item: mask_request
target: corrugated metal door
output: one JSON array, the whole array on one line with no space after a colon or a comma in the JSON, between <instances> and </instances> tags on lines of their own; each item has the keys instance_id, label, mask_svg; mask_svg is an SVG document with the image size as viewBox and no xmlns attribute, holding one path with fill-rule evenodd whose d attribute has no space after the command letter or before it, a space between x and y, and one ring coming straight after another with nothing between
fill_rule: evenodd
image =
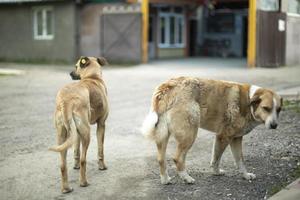
<instances>
[{"instance_id":1,"label":"corrugated metal door","mask_svg":"<svg viewBox=\"0 0 300 200\"><path fill-rule=\"evenodd\" d=\"M258 25L257 36L257 66L268 67L276 67L280 66L285 65L285 51L286 19L286 15L282 13L277 12L257 11L257 21Z\"/></svg>"}]
</instances>

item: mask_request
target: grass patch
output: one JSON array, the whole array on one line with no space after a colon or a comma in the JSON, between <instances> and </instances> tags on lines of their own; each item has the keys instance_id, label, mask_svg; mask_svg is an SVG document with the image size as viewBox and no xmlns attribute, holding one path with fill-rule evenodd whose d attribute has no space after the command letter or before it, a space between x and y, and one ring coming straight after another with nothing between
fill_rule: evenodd
<instances>
[{"instance_id":1,"label":"grass patch","mask_svg":"<svg viewBox=\"0 0 300 200\"><path fill-rule=\"evenodd\" d=\"M17 74L1 74L1 71L0 73L0 78L5 77L11 76L15 76Z\"/></svg>"},{"instance_id":2,"label":"grass patch","mask_svg":"<svg viewBox=\"0 0 300 200\"><path fill-rule=\"evenodd\" d=\"M295 168L290 172L288 176L289 178L277 184L270 189L268 191L268 197L270 197L272 196L284 188L291 183L291 179L293 181L299 178L300 176L300 165L298 164L296 168ZM297 100L284 100L283 102L283 106L284 110L292 111L298 113L299 115L300 111L300 99L295 99ZM298 158L298 163L300 158Z\"/></svg>"},{"instance_id":3,"label":"grass patch","mask_svg":"<svg viewBox=\"0 0 300 200\"><path fill-rule=\"evenodd\" d=\"M54 64L59 64L63 65L72 64L72 62L71 61L59 60L55 60L51 61L46 59L28 59L30 58L26 59L10 59L0 58L0 62L10 62L20 64L37 64L41 65Z\"/></svg>"},{"instance_id":4,"label":"grass patch","mask_svg":"<svg viewBox=\"0 0 300 200\"><path fill-rule=\"evenodd\" d=\"M272 196L288 185L292 182L285 180L287 181L281 182L281 183L277 185L272 187L269 191L268 197ZM289 174L290 180L294 180L293 181L300 177L300 165L298 165L296 169Z\"/></svg>"},{"instance_id":5,"label":"grass patch","mask_svg":"<svg viewBox=\"0 0 300 200\"><path fill-rule=\"evenodd\" d=\"M285 110L292 110L298 112L296 113L300 113L300 99L296 99L298 100L284 100L283 102L283 106Z\"/></svg>"}]
</instances>

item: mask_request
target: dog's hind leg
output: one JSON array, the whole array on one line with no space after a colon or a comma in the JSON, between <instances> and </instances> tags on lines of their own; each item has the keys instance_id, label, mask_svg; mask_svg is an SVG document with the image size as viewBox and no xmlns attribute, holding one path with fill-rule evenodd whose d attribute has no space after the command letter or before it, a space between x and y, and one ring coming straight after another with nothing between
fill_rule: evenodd
<instances>
[{"instance_id":1,"label":"dog's hind leg","mask_svg":"<svg viewBox=\"0 0 300 200\"><path fill-rule=\"evenodd\" d=\"M186 156L189 150L192 146L194 142L197 135L198 127L200 120L199 108L196 104L192 103L184 107L180 107L177 109L172 110L169 114L170 118L170 122L168 123L168 127L170 132L175 138L177 142L177 146L175 155L173 159L176 165L179 177L187 183L192 184L196 181L187 173L185 164Z\"/></svg>"},{"instance_id":2,"label":"dog's hind leg","mask_svg":"<svg viewBox=\"0 0 300 200\"><path fill-rule=\"evenodd\" d=\"M72 168L76 169L79 169L80 167L80 137L78 133L76 136L76 138L75 142L73 146L74 146L74 167Z\"/></svg>"},{"instance_id":3,"label":"dog's hind leg","mask_svg":"<svg viewBox=\"0 0 300 200\"><path fill-rule=\"evenodd\" d=\"M68 179L67 164L66 160L67 154L67 150L63 150L65 151L60 152L61 162L61 167L60 165L61 173L61 177L62 181L61 186L62 193L68 193L73 191L74 190L70 187L69 186ZM61 123L60 125L56 125L58 135L57 133L58 146L59 145L63 144L66 140L67 136L67 132L65 128Z\"/></svg>"},{"instance_id":4,"label":"dog's hind leg","mask_svg":"<svg viewBox=\"0 0 300 200\"><path fill-rule=\"evenodd\" d=\"M228 145L230 141L228 138L217 135L216 135L213 147L213 150L211 162L211 166L213 170L214 175L222 175L225 173L224 170L220 169L219 166L222 155L224 151Z\"/></svg>"},{"instance_id":5,"label":"dog's hind leg","mask_svg":"<svg viewBox=\"0 0 300 200\"><path fill-rule=\"evenodd\" d=\"M166 136L168 137L162 139L158 141L156 141L156 143L158 151L157 157L160 169L160 171L161 183L166 185L167 184L171 183L171 178L169 177L166 165L166 158L165 160L167 144L169 139L169 136Z\"/></svg>"},{"instance_id":6,"label":"dog's hind leg","mask_svg":"<svg viewBox=\"0 0 300 200\"><path fill-rule=\"evenodd\" d=\"M98 122L97 127L97 134L98 150L98 166L100 170L104 170L107 169L107 168L104 162L104 144L105 128L105 123Z\"/></svg>"},{"instance_id":7,"label":"dog's hind leg","mask_svg":"<svg viewBox=\"0 0 300 200\"><path fill-rule=\"evenodd\" d=\"M232 153L233 156L237 166L239 170L243 175L244 178L248 180L254 179L256 178L255 174L251 173L248 173L246 168L244 164L244 160L242 150L242 137L237 137L239 138L235 138L231 141L230 145Z\"/></svg>"},{"instance_id":8,"label":"dog's hind leg","mask_svg":"<svg viewBox=\"0 0 300 200\"><path fill-rule=\"evenodd\" d=\"M76 125L78 133L80 136L80 140L82 145L82 149L80 159L80 179L79 177L80 185L81 187L85 187L89 185L88 184L86 176L86 159L87 151L89 146L90 140L90 127L88 117L88 115L84 112L80 114L81 117L80 124L78 120L75 120Z\"/></svg>"},{"instance_id":9,"label":"dog's hind leg","mask_svg":"<svg viewBox=\"0 0 300 200\"><path fill-rule=\"evenodd\" d=\"M192 146L194 142L197 135L198 126L197 125L193 125L188 122L186 123L183 122L179 125L181 126L180 128L178 123L177 125L177 129L173 130L171 128L171 134L174 134L175 138L177 142L176 152L174 157L173 159L175 163L177 168L177 172L180 178L189 184L192 184L196 181L187 173L185 164L186 156L189 150Z\"/></svg>"}]
</instances>

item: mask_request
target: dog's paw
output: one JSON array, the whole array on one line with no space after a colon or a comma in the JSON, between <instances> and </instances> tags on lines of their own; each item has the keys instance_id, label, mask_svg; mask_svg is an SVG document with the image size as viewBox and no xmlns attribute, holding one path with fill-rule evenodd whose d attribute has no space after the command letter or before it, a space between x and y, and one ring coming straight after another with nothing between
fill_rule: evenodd
<instances>
[{"instance_id":1,"label":"dog's paw","mask_svg":"<svg viewBox=\"0 0 300 200\"><path fill-rule=\"evenodd\" d=\"M166 185L171 184L171 177L167 176L169 175L167 174L159 176L161 177L161 184Z\"/></svg>"},{"instance_id":2,"label":"dog's paw","mask_svg":"<svg viewBox=\"0 0 300 200\"><path fill-rule=\"evenodd\" d=\"M225 170L221 169L213 169L213 175L220 176L225 175Z\"/></svg>"},{"instance_id":3,"label":"dog's paw","mask_svg":"<svg viewBox=\"0 0 300 200\"><path fill-rule=\"evenodd\" d=\"M84 181L80 183L80 187L86 187L90 184L86 181Z\"/></svg>"},{"instance_id":4,"label":"dog's paw","mask_svg":"<svg viewBox=\"0 0 300 200\"><path fill-rule=\"evenodd\" d=\"M80 164L79 163L75 163L73 167L73 169L80 169Z\"/></svg>"},{"instance_id":5,"label":"dog's paw","mask_svg":"<svg viewBox=\"0 0 300 200\"><path fill-rule=\"evenodd\" d=\"M187 183L190 184L194 184L195 183L195 179L194 179L185 171L180 171L182 172L178 172L179 177Z\"/></svg>"},{"instance_id":6,"label":"dog's paw","mask_svg":"<svg viewBox=\"0 0 300 200\"><path fill-rule=\"evenodd\" d=\"M254 180L256 177L256 175L252 173L244 173L243 176L246 180Z\"/></svg>"},{"instance_id":7,"label":"dog's paw","mask_svg":"<svg viewBox=\"0 0 300 200\"><path fill-rule=\"evenodd\" d=\"M73 188L71 187L66 187L68 188L63 188L62 191L63 194L69 193L73 191Z\"/></svg>"},{"instance_id":8,"label":"dog's paw","mask_svg":"<svg viewBox=\"0 0 300 200\"><path fill-rule=\"evenodd\" d=\"M99 161L98 165L98 169L101 170L106 170L107 168L103 161Z\"/></svg>"}]
</instances>

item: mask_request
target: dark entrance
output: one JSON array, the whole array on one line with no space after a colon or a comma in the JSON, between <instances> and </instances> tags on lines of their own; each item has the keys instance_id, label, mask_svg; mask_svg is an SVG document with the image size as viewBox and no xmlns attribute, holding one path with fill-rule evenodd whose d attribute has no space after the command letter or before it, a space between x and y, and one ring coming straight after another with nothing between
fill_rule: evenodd
<instances>
[{"instance_id":1,"label":"dark entrance","mask_svg":"<svg viewBox=\"0 0 300 200\"><path fill-rule=\"evenodd\" d=\"M248 40L248 18L249 17L245 16L243 18L243 45L242 43L243 47L243 57L247 57Z\"/></svg>"},{"instance_id":2,"label":"dark entrance","mask_svg":"<svg viewBox=\"0 0 300 200\"><path fill-rule=\"evenodd\" d=\"M196 56L197 52L197 21L196 19L193 19L189 20L189 25L190 29L189 34L189 56Z\"/></svg>"}]
</instances>

